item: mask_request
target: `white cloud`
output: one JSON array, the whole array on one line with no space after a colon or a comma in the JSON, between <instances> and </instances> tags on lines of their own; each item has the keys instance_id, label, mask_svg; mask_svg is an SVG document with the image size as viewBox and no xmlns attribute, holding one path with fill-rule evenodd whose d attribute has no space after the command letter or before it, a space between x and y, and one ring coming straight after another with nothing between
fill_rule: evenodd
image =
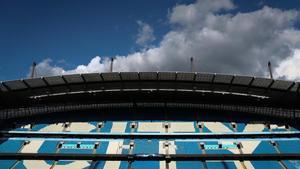
<instances>
[{"instance_id":1,"label":"white cloud","mask_svg":"<svg viewBox=\"0 0 300 169\"><path fill-rule=\"evenodd\" d=\"M35 76L49 76L67 74L86 73L102 72L110 70L109 69L109 60L106 58L101 64L101 57L97 56L96 56L86 65L78 65L75 69L69 70L65 70L62 68L58 66L53 66L51 65L52 61L51 59L46 59L36 65L36 71L37 75Z\"/></svg>"},{"instance_id":2,"label":"white cloud","mask_svg":"<svg viewBox=\"0 0 300 169\"><path fill-rule=\"evenodd\" d=\"M109 59L105 58L102 64L101 62L101 58L102 57L96 56L86 65L80 65L75 68L76 69L65 71L65 74L83 73L91 73L107 71L109 70Z\"/></svg>"},{"instance_id":3,"label":"white cloud","mask_svg":"<svg viewBox=\"0 0 300 169\"><path fill-rule=\"evenodd\" d=\"M185 5L178 5L174 7L171 14L170 15L170 22L172 23L176 23L186 27L195 27L196 25L203 24L203 22L207 16L207 15L211 15L213 12L217 12L221 10L229 10L234 8L234 4L229 0L199 0L194 3L195 4Z\"/></svg>"},{"instance_id":4,"label":"white cloud","mask_svg":"<svg viewBox=\"0 0 300 169\"><path fill-rule=\"evenodd\" d=\"M46 59L36 65L36 76L45 76L45 75L47 76L60 75L65 73L65 70L62 68L57 66L53 66L51 65L52 61L51 59Z\"/></svg>"},{"instance_id":5,"label":"white cloud","mask_svg":"<svg viewBox=\"0 0 300 169\"><path fill-rule=\"evenodd\" d=\"M292 26L298 19L298 11L292 10L283 10L266 7L252 12L232 14L229 11L234 8L234 4L229 0L199 0L194 3L187 5L184 4L175 6L169 15L169 21L173 28L164 36L159 44L124 56L115 56L114 71L189 71L189 58L194 56L194 69L198 71L239 74L247 74L259 76L263 76L267 74L267 64L270 59L277 73L276 75L282 77L290 71L284 71L282 64L295 57L293 50L300 48L300 31ZM94 57L87 66L81 65L73 70L64 70L61 68L49 65L49 62L44 63L47 71L43 71L41 66L38 68L46 75L51 75L55 72L59 74L72 73L103 72L109 70L109 60L101 57ZM290 77L285 76L292 79L297 76ZM140 25L146 24L141 22Z\"/></svg>"},{"instance_id":6,"label":"white cloud","mask_svg":"<svg viewBox=\"0 0 300 169\"><path fill-rule=\"evenodd\" d=\"M275 73L276 76L279 77L286 79L296 80L300 81L300 49L296 49L291 57L287 58L281 62L277 68L276 68L274 73Z\"/></svg>"},{"instance_id":7,"label":"white cloud","mask_svg":"<svg viewBox=\"0 0 300 169\"><path fill-rule=\"evenodd\" d=\"M143 46L147 45L155 40L155 37L153 33L154 32L152 27L148 24L144 22L140 21L137 21L138 27L139 25L138 32L136 41L136 45L137 44L141 46Z\"/></svg>"}]
</instances>

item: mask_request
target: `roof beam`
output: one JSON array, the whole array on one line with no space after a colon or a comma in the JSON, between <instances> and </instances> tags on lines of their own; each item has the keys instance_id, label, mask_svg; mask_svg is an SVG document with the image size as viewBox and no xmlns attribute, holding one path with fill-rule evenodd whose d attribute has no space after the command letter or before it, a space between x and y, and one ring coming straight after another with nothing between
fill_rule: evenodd
<instances>
[{"instance_id":1,"label":"roof beam","mask_svg":"<svg viewBox=\"0 0 300 169\"><path fill-rule=\"evenodd\" d=\"M69 154L65 153L61 154L53 153L0 153L0 159L3 160L92 160L96 161L97 160L120 161L168 161L166 162L173 161L201 161L220 160L224 161L225 160L242 160L240 161L249 160L261 161L288 160L300 160L300 154L292 153L268 154L171 154L167 155L163 154L73 154Z\"/></svg>"},{"instance_id":2,"label":"roof beam","mask_svg":"<svg viewBox=\"0 0 300 169\"><path fill-rule=\"evenodd\" d=\"M0 131L0 137L5 138L13 138L24 137L31 138L29 137L38 138L72 138L97 139L101 138L102 139L108 138L109 139L239 139L243 138L244 139L267 138L300 138L300 132L250 132L244 133L246 132L224 133L84 133L62 132L43 132L25 131L27 132L21 131Z\"/></svg>"}]
</instances>

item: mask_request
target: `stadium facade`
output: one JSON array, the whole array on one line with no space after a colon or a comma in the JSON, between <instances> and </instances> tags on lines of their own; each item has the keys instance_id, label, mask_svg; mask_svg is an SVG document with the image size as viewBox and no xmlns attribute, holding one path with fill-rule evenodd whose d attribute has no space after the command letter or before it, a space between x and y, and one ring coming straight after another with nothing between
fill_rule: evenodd
<instances>
[{"instance_id":1,"label":"stadium facade","mask_svg":"<svg viewBox=\"0 0 300 169\"><path fill-rule=\"evenodd\" d=\"M78 74L26 79L1 82L0 87L0 168L21 169L25 168L34 169L67 168L76 169L131 169L148 169L158 168L163 169L202 168L207 169L214 168L238 168L247 169L254 168L291 169L300 168L300 103L300 86L298 82L286 81L257 77L186 72L112 72L105 73Z\"/></svg>"}]
</instances>

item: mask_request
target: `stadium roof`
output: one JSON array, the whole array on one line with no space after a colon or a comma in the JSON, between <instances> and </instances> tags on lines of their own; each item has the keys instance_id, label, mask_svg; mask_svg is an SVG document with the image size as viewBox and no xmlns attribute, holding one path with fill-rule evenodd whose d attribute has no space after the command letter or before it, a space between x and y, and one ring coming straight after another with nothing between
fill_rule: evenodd
<instances>
[{"instance_id":1,"label":"stadium roof","mask_svg":"<svg viewBox=\"0 0 300 169\"><path fill-rule=\"evenodd\" d=\"M32 115L30 112L33 107L41 112L71 111L81 109L97 109L111 107L167 107L177 109L181 107L186 108L190 108L245 112L259 114L265 114L292 119L297 119L300 117L299 106L299 82L285 81L259 77L191 72L113 72L111 73L101 73L77 74L5 81L0 83L0 103L1 119L7 119L21 116ZM14 112L13 116L10 112Z\"/></svg>"},{"instance_id":2,"label":"stadium roof","mask_svg":"<svg viewBox=\"0 0 300 169\"><path fill-rule=\"evenodd\" d=\"M114 72L112 73L99 73L79 74L45 77L37 78L6 81L2 82L0 87L1 95L14 93L25 97L30 95L33 96L61 93L63 92L68 93L83 91L105 90L120 89L154 89L158 90L163 89L192 90L205 90L214 92L218 91L232 93L239 93L249 95L249 96L254 95L270 97L281 97L283 93L288 93L286 97L299 93L299 83L290 81L279 80L275 80L267 78L246 76L201 73L179 72ZM115 86L103 85L108 83L122 84L126 83L126 85ZM141 83L146 83L148 82L158 82L152 85L141 85ZM55 87L66 87L65 90L60 90ZM97 86L89 86L89 84L94 84L96 83L101 84ZM79 85L85 85L86 88L74 87ZM157 83L166 83L166 85L158 86ZM183 83L187 83L190 85L174 85L177 84L181 84ZM25 94L24 91L33 91ZM139 82L138 84L133 82Z\"/></svg>"}]
</instances>

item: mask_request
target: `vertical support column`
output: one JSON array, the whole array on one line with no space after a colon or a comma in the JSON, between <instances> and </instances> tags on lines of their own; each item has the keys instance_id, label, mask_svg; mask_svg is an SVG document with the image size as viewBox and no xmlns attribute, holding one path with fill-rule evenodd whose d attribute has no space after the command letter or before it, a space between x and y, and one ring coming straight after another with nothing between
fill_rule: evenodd
<instances>
[{"instance_id":1,"label":"vertical support column","mask_svg":"<svg viewBox=\"0 0 300 169\"><path fill-rule=\"evenodd\" d=\"M121 140L123 141L110 141L107 149L106 154L120 154L122 153L122 149L123 143L125 141ZM120 133L124 133L126 129L127 123L128 122L114 122L111 131L111 133L116 132ZM118 169L120 166L121 162L119 161L106 161L104 167L104 169L113 169L111 168Z\"/></svg>"},{"instance_id":2,"label":"vertical support column","mask_svg":"<svg viewBox=\"0 0 300 169\"><path fill-rule=\"evenodd\" d=\"M18 153L22 152L23 148L31 142L29 141L24 141L18 151ZM13 169L19 164L20 160L16 160L10 168L11 169Z\"/></svg>"},{"instance_id":3,"label":"vertical support column","mask_svg":"<svg viewBox=\"0 0 300 169\"><path fill-rule=\"evenodd\" d=\"M57 144L56 153L55 151L56 154L60 152L61 148L64 143L63 141ZM63 122L63 127L62 132L65 132L67 129L71 124L72 123L66 122L64 124ZM53 169L57 163L59 161L55 160L52 164L50 168L51 169Z\"/></svg>"},{"instance_id":4,"label":"vertical support column","mask_svg":"<svg viewBox=\"0 0 300 169\"><path fill-rule=\"evenodd\" d=\"M30 141L23 141L23 142L19 150L18 151L18 152L22 152L24 147L30 143ZM19 164L20 160L19 160L15 161L15 163L9 168L12 169L13 169ZM31 131L34 125L33 124L29 124L29 131ZM27 127L26 125L25 127Z\"/></svg>"},{"instance_id":5,"label":"vertical support column","mask_svg":"<svg viewBox=\"0 0 300 169\"><path fill-rule=\"evenodd\" d=\"M93 153L94 154L96 154L96 151L100 145L100 142L96 142L94 146ZM92 163L90 165L89 169L94 169L96 164L97 164L97 161L92 161Z\"/></svg>"},{"instance_id":6,"label":"vertical support column","mask_svg":"<svg viewBox=\"0 0 300 169\"><path fill-rule=\"evenodd\" d=\"M202 154L206 154L205 148L205 144L202 142L198 144L200 145L199 146L202 152ZM203 159L202 164L204 168L204 169L208 169L208 168L207 164L205 160L204 161Z\"/></svg>"},{"instance_id":7,"label":"vertical support column","mask_svg":"<svg viewBox=\"0 0 300 169\"><path fill-rule=\"evenodd\" d=\"M270 144L274 147L275 151L279 154L281 153L278 147L278 144L274 141L270 141ZM279 165L284 169L287 169L287 166L280 160L278 160ZM267 125L270 132L272 132L273 131L270 124L268 125Z\"/></svg>"},{"instance_id":8,"label":"vertical support column","mask_svg":"<svg viewBox=\"0 0 300 169\"><path fill-rule=\"evenodd\" d=\"M165 155L172 154L176 154L175 143L174 141L170 141L166 140L167 141L159 141L159 154L167 154ZM176 169L176 162L174 161L168 162L170 161L160 161L160 169Z\"/></svg>"},{"instance_id":9,"label":"vertical support column","mask_svg":"<svg viewBox=\"0 0 300 169\"><path fill-rule=\"evenodd\" d=\"M104 126L104 122L99 122L97 125L96 133L97 131L99 133L100 132L102 127ZM99 146L100 146L100 142L96 142L93 150L93 154L96 154L96 151ZM91 165L90 165L89 169L94 169L96 164L97 164L97 161L92 161Z\"/></svg>"},{"instance_id":10,"label":"vertical support column","mask_svg":"<svg viewBox=\"0 0 300 169\"><path fill-rule=\"evenodd\" d=\"M137 122L131 122L130 127L131 130L129 131L132 133L134 133L136 130L138 126ZM135 143L134 144L134 139L131 139L129 145L129 154L133 154L133 150ZM132 162L134 161L128 161L128 165L127 169L132 169Z\"/></svg>"}]
</instances>

